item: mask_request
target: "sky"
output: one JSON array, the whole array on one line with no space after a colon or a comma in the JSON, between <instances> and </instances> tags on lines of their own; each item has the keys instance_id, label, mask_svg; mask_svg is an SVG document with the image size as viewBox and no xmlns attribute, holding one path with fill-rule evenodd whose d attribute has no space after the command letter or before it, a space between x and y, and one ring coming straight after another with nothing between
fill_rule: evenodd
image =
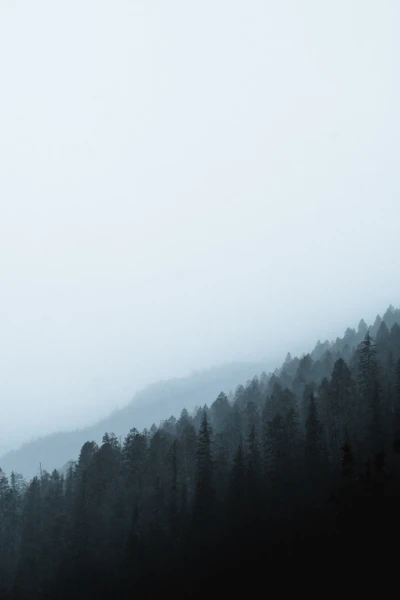
<instances>
[{"instance_id":1,"label":"sky","mask_svg":"<svg viewBox=\"0 0 400 600\"><path fill-rule=\"evenodd\" d=\"M363 317L370 322L391 303L399 306L398 258L400 254L399 213L400 84L398 76L400 3L396 0L279 0L205 0L196 3L185 0L68 0L0 0L0 450L42 433L84 425L129 402L135 390L151 382L230 361L283 360L287 350L295 354L311 349L318 339L334 339Z\"/></svg>"}]
</instances>

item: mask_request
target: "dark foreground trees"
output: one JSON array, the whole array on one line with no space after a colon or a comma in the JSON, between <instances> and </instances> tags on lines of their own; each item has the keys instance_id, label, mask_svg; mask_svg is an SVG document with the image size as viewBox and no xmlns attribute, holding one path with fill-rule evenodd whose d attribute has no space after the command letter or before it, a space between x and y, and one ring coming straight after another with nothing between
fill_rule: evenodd
<instances>
[{"instance_id":1,"label":"dark foreground trees","mask_svg":"<svg viewBox=\"0 0 400 600\"><path fill-rule=\"evenodd\" d=\"M348 344L360 334L346 332L346 344L341 340L300 360L289 357L275 374L239 387L232 401L222 393L209 409L206 405L190 415L184 409L178 419L171 418L160 427L141 432L133 428L124 441L106 433L100 446L91 441L83 446L77 463L71 464L64 474L43 472L28 483L14 473L8 478L0 471L0 599L11 600L59 598L156 598L161 594L182 598L213 597L242 593L253 594L256 586L272 586L275 580L298 582L298 573L321 574L328 570L336 579L351 565L355 574L357 563L390 566L399 535L400 469L400 339L396 322L386 331L381 325L375 342L368 330L352 349Z\"/></svg>"}]
</instances>

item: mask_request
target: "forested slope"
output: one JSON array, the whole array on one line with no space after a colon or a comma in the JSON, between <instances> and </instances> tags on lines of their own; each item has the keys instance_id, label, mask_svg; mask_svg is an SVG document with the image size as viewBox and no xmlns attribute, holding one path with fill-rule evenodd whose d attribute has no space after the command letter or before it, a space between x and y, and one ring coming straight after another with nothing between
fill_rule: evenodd
<instances>
[{"instance_id":1,"label":"forested slope","mask_svg":"<svg viewBox=\"0 0 400 600\"><path fill-rule=\"evenodd\" d=\"M400 312L392 308L369 329L362 321L357 331L348 329L344 337L327 344L318 344L313 353L287 360L270 378L255 379L237 388L232 401L222 391L212 403L190 414L186 409L150 431L133 428L121 443L111 432L104 435L101 445L89 440L83 445L76 465L71 465L65 476L44 471L27 483L15 475L0 478L0 565L1 597L19 600L41 598L155 598L160 592L186 598L241 593L254 594L256 587L286 571L296 585L298 569L312 577L327 572L337 580L347 569L355 575L359 565L389 568L399 533L400 463Z\"/></svg>"},{"instance_id":2,"label":"forested slope","mask_svg":"<svg viewBox=\"0 0 400 600\"><path fill-rule=\"evenodd\" d=\"M0 465L7 474L16 471L29 478L39 474L40 466L49 471L63 468L69 460L75 460L83 443L89 439L100 443L105 431L113 431L118 438L126 436L133 424L140 430L149 429L154 422L158 426L162 420L179 413L185 406L189 410L213 401L221 390L234 390L239 383L260 374L271 365L260 363L232 363L195 373L190 376L155 383L138 392L127 406L115 411L107 417L90 426L74 431L62 431L36 439L0 457Z\"/></svg>"}]
</instances>

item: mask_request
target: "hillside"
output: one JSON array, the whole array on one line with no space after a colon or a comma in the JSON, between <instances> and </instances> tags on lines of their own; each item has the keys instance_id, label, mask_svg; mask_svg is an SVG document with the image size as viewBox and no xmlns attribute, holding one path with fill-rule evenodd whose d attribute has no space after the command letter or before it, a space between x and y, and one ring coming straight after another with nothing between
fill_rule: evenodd
<instances>
[{"instance_id":1,"label":"hillside","mask_svg":"<svg viewBox=\"0 0 400 600\"><path fill-rule=\"evenodd\" d=\"M188 377L158 382L138 392L127 406L114 412L108 417L91 426L74 431L63 431L39 438L3 455L0 459L0 466L6 473L17 472L28 478L38 474L40 465L49 472L56 468L61 469L70 461L76 459L83 444L88 440L100 443L105 432L112 432L119 438L123 439L132 427L141 430L150 428L153 423L157 426L172 415L178 416L183 408L191 411L206 404L210 405L221 391L228 393L236 390L237 386L263 373L266 382L265 371L272 371L276 365L257 363L234 363L195 373ZM350 359L368 331L375 339L383 322L389 332L395 324L400 324L400 310L390 306L382 316L378 315L373 323L369 327L362 318L357 328L347 328L343 337L338 337L333 341L318 342L312 351L300 358L288 356L282 366L275 369L273 376L268 379L270 392L278 378L282 385L288 385L296 394L301 394L304 387L304 381L309 378L318 383L331 372L334 362L340 357L346 360Z\"/></svg>"},{"instance_id":2,"label":"hillside","mask_svg":"<svg viewBox=\"0 0 400 600\"><path fill-rule=\"evenodd\" d=\"M3 455L0 459L0 466L7 473L14 471L29 479L38 474L40 466L50 472L55 468L60 469L69 461L77 458L81 447L88 439L100 443L103 435L106 431L115 433L117 437L124 438L131 428L135 427L139 430L150 428L153 423L157 425L174 414L178 414L185 407L189 410L213 401L220 391L234 391L238 384L262 373L263 370L273 366L260 363L233 363L195 373L188 377L158 382L138 392L127 406L114 412L94 425L74 431L63 431L39 438Z\"/></svg>"},{"instance_id":3,"label":"hillside","mask_svg":"<svg viewBox=\"0 0 400 600\"><path fill-rule=\"evenodd\" d=\"M16 599L132 597L149 598L183 589L184 597L203 598L212 581L213 598L257 588L265 583L265 565L273 574L284 566L294 576L297 568L305 573L311 564L320 573L339 561L354 571L354 561L385 571L400 533L398 504L400 496L400 311L391 307L369 327L362 320L357 329L347 329L343 338L318 344L309 354L287 359L273 374L244 379L233 394L215 393L224 382L257 366L229 366L149 387L136 397L135 403L94 427L78 433L82 436L107 430L99 444L87 438L63 475L45 468L28 483L13 474L9 479L0 471L0 529L5 543L0 544L0 597ZM140 427L158 410L170 416L149 429ZM110 432L114 425L124 427L130 430L123 441ZM55 451L54 436L47 438L49 451ZM72 438L65 437L64 451L70 451ZM47 451L39 445L35 451Z\"/></svg>"}]
</instances>

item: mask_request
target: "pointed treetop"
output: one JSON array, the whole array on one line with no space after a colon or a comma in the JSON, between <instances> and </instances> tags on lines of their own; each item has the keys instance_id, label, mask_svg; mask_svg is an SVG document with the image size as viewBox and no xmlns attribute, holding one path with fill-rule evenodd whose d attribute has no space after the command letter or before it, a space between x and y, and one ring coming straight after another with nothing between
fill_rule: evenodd
<instances>
[{"instance_id":1,"label":"pointed treetop","mask_svg":"<svg viewBox=\"0 0 400 600\"><path fill-rule=\"evenodd\" d=\"M187 420L189 418L189 414L186 408L183 408L180 415L180 420Z\"/></svg>"},{"instance_id":2,"label":"pointed treetop","mask_svg":"<svg viewBox=\"0 0 400 600\"><path fill-rule=\"evenodd\" d=\"M368 329L366 322L365 323L364 319L361 319L358 326L358 333L363 335L364 336Z\"/></svg>"},{"instance_id":3,"label":"pointed treetop","mask_svg":"<svg viewBox=\"0 0 400 600\"><path fill-rule=\"evenodd\" d=\"M373 339L371 335L369 329L365 335L363 343L364 346L368 346L369 347L373 345Z\"/></svg>"},{"instance_id":4,"label":"pointed treetop","mask_svg":"<svg viewBox=\"0 0 400 600\"><path fill-rule=\"evenodd\" d=\"M388 339L390 335L389 330L385 322L386 321L382 321L378 330L376 338L377 342L383 342L383 341Z\"/></svg>"},{"instance_id":5,"label":"pointed treetop","mask_svg":"<svg viewBox=\"0 0 400 600\"><path fill-rule=\"evenodd\" d=\"M224 392L220 392L218 396L214 402L215 405L215 403L220 404L227 404L228 402L228 398Z\"/></svg>"},{"instance_id":6,"label":"pointed treetop","mask_svg":"<svg viewBox=\"0 0 400 600\"><path fill-rule=\"evenodd\" d=\"M377 315L374 323L374 327L379 326L381 324L382 320L381 316L378 313Z\"/></svg>"},{"instance_id":7,"label":"pointed treetop","mask_svg":"<svg viewBox=\"0 0 400 600\"><path fill-rule=\"evenodd\" d=\"M285 359L285 364L288 364L292 359L291 353L289 352L288 352Z\"/></svg>"}]
</instances>

